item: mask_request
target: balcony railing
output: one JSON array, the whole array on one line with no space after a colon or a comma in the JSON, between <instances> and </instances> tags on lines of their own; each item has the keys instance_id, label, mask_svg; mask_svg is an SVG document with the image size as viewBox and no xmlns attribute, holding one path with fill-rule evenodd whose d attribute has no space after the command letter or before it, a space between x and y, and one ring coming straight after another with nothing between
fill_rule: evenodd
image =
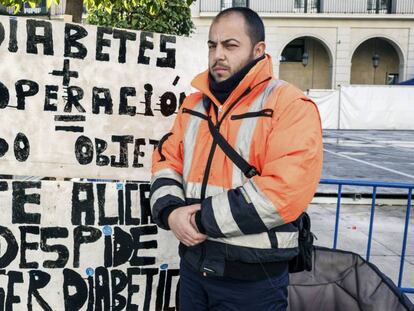
<instances>
[{"instance_id":1,"label":"balcony railing","mask_svg":"<svg viewBox=\"0 0 414 311\"><path fill-rule=\"evenodd\" d=\"M28 5L24 5L20 10L19 12L15 14L15 8L13 7L8 7L0 6L0 15L5 15L30 16L37 16L39 15L44 16L49 14L47 9L46 6L38 6L34 8L32 8Z\"/></svg>"},{"instance_id":2,"label":"balcony railing","mask_svg":"<svg viewBox=\"0 0 414 311\"><path fill-rule=\"evenodd\" d=\"M200 0L200 12L218 12L226 8L234 6L247 6L259 13L327 13L350 14L414 14L414 0L329 0Z\"/></svg>"}]
</instances>

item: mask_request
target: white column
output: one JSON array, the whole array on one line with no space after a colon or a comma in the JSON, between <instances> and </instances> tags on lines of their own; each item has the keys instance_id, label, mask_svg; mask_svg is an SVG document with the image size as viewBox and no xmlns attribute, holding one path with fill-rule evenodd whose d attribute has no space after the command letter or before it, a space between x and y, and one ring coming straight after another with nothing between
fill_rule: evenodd
<instances>
[{"instance_id":1,"label":"white column","mask_svg":"<svg viewBox=\"0 0 414 311\"><path fill-rule=\"evenodd\" d=\"M190 7L191 11L191 15L194 19L194 17L199 17L200 15L200 0L196 0L198 1L193 2L191 6Z\"/></svg>"},{"instance_id":2,"label":"white column","mask_svg":"<svg viewBox=\"0 0 414 311\"><path fill-rule=\"evenodd\" d=\"M414 78L414 27L410 28L409 35L408 46L408 50L406 72L405 77L401 77L403 78L399 80L401 81L406 80Z\"/></svg>"},{"instance_id":3,"label":"white column","mask_svg":"<svg viewBox=\"0 0 414 311\"><path fill-rule=\"evenodd\" d=\"M351 51L350 50L350 35L351 31L349 27L339 27L337 31L337 40L336 45L337 43L336 56L336 65L334 69L334 83L333 87L337 89L339 85L349 85L351 76L351 61L352 55L350 55Z\"/></svg>"}]
</instances>

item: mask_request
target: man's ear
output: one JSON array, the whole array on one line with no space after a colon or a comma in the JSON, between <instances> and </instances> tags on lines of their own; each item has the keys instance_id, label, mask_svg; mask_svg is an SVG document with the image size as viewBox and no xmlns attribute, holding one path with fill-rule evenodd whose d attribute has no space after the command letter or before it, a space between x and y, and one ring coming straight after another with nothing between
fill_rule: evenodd
<instances>
[{"instance_id":1,"label":"man's ear","mask_svg":"<svg viewBox=\"0 0 414 311\"><path fill-rule=\"evenodd\" d=\"M264 55L266 49L266 45L264 41L260 41L254 46L253 53L255 60L263 55Z\"/></svg>"}]
</instances>

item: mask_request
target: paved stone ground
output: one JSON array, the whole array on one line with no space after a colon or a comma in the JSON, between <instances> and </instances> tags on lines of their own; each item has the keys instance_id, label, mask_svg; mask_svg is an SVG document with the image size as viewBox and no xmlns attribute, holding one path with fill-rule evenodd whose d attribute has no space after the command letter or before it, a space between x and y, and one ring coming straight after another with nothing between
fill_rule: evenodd
<instances>
[{"instance_id":1,"label":"paved stone ground","mask_svg":"<svg viewBox=\"0 0 414 311\"><path fill-rule=\"evenodd\" d=\"M346 130L324 130L324 165L322 178L345 179L372 180L390 182L401 182L414 184L414 131L388 131ZM322 193L335 192L337 188L333 186L324 185L319 188L318 192ZM405 191L391 190L380 188L377 193L408 193ZM346 187L344 192L350 192L357 191L361 192L370 191L369 189L356 189L353 187Z\"/></svg>"},{"instance_id":2,"label":"paved stone ground","mask_svg":"<svg viewBox=\"0 0 414 311\"><path fill-rule=\"evenodd\" d=\"M405 213L406 207L397 205L384 205L376 207L370 261L379 267L382 272L393 280L397 285L399 272L405 217ZM359 254L365 258L367 249L370 211L370 205L358 204L347 204L341 206L338 242L337 248L354 252ZM336 204L327 204L313 203L308 210L312 221L312 230L318 238L314 244L332 248L334 232ZM414 217L410 218L409 231L402 286L414 288ZM411 294L407 296L414 302L414 295ZM313 201L318 201L318 198Z\"/></svg>"},{"instance_id":3,"label":"paved stone ground","mask_svg":"<svg viewBox=\"0 0 414 311\"><path fill-rule=\"evenodd\" d=\"M324 130L324 164L322 178L329 179L347 179L405 183L414 185L414 131L356 130ZM406 207L407 189L377 188L378 196L385 195L395 197L399 196L400 200L388 201L386 205L380 205L376 208L370 261L375 264L396 283L398 282ZM342 205L341 210L338 244L338 248L355 252L365 257L367 248L370 211L370 199L354 200L347 198L344 202L351 202L360 204ZM313 230L318 238L315 244L329 247L333 246L336 207L335 198L325 199L327 194L336 194L338 187L334 185L320 185L317 192L319 197L313 201L319 204L314 204L309 210L312 220ZM414 210L411 206L411 215L402 286L414 288ZM344 186L343 193L350 198L372 193L372 187L364 187ZM407 296L414 302L414 293ZM320 204L320 202L328 202L332 204ZM385 200L378 200L379 204Z\"/></svg>"}]
</instances>

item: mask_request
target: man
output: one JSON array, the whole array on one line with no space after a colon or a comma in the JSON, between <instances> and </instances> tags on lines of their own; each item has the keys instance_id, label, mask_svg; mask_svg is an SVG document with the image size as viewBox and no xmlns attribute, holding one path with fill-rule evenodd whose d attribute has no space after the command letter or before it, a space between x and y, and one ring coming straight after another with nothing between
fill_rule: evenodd
<instances>
[{"instance_id":1,"label":"man","mask_svg":"<svg viewBox=\"0 0 414 311\"><path fill-rule=\"evenodd\" d=\"M151 205L154 221L163 229L171 229L180 242L181 269L180 276L180 311L215 310L287 310L288 261L298 253L298 229L294 222L306 208L313 196L319 181L322 163L322 144L320 120L316 105L294 86L272 77L272 58L265 53L264 30L263 22L255 12L247 8L232 8L222 11L214 20L209 31L209 69L196 77L191 84L200 91L187 97L178 114L172 129L160 142L153 156L153 174L151 186ZM224 139L260 173L246 176L214 140L209 128L211 120Z\"/></svg>"}]
</instances>

